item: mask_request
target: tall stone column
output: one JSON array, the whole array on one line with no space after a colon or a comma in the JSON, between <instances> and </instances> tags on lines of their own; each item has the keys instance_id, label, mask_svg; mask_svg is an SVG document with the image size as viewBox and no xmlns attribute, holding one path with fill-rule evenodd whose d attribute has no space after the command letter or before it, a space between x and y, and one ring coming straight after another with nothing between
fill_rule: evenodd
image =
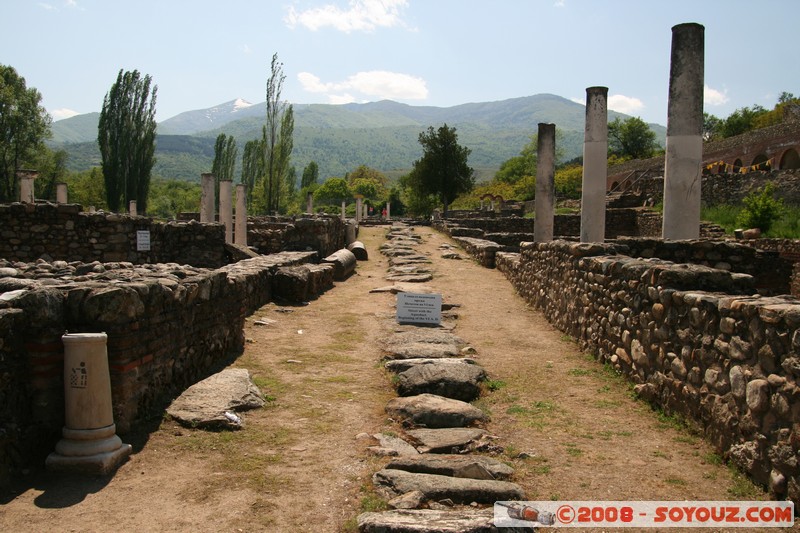
<instances>
[{"instance_id":1,"label":"tall stone column","mask_svg":"<svg viewBox=\"0 0 800 533\"><path fill-rule=\"evenodd\" d=\"M664 182L664 202L662 235L664 239L699 239L701 199L701 183L704 72L704 26L694 23L675 25L672 29L672 39Z\"/></svg>"},{"instance_id":2,"label":"tall stone column","mask_svg":"<svg viewBox=\"0 0 800 533\"><path fill-rule=\"evenodd\" d=\"M588 87L586 91L586 103L585 136L583 152L583 165L580 242L604 242L605 232L606 187L607 177L607 101L608 87Z\"/></svg>"},{"instance_id":3,"label":"tall stone column","mask_svg":"<svg viewBox=\"0 0 800 533\"><path fill-rule=\"evenodd\" d=\"M229 180L221 180L219 183L219 222L225 225L225 242L230 244L233 240L232 199L232 182Z\"/></svg>"},{"instance_id":4,"label":"tall stone column","mask_svg":"<svg viewBox=\"0 0 800 533\"><path fill-rule=\"evenodd\" d=\"M313 214L313 193L309 192L308 191L306 199L307 203L306 208L306 212L310 214Z\"/></svg>"},{"instance_id":5,"label":"tall stone column","mask_svg":"<svg viewBox=\"0 0 800 533\"><path fill-rule=\"evenodd\" d=\"M64 204L68 203L68 187L66 183L56 183L56 200L58 204Z\"/></svg>"},{"instance_id":6,"label":"tall stone column","mask_svg":"<svg viewBox=\"0 0 800 533\"><path fill-rule=\"evenodd\" d=\"M201 176L201 194L200 217L200 222L207 223L211 223L215 222L215 179L213 174L209 173L203 173Z\"/></svg>"},{"instance_id":7,"label":"tall stone column","mask_svg":"<svg viewBox=\"0 0 800 533\"><path fill-rule=\"evenodd\" d=\"M34 170L25 170L23 169L15 172L19 183L19 201L23 203L28 203L33 204L35 201L35 193L34 184L35 180L38 176L38 172Z\"/></svg>"},{"instance_id":8,"label":"tall stone column","mask_svg":"<svg viewBox=\"0 0 800 533\"><path fill-rule=\"evenodd\" d=\"M366 203L365 202L362 206L363 211L362 215L362 219L364 219L368 218L368 207Z\"/></svg>"},{"instance_id":9,"label":"tall stone column","mask_svg":"<svg viewBox=\"0 0 800 533\"><path fill-rule=\"evenodd\" d=\"M236 184L236 202L235 231L234 242L239 245L247 247L247 208L246 189L244 184Z\"/></svg>"},{"instance_id":10,"label":"tall stone column","mask_svg":"<svg viewBox=\"0 0 800 533\"><path fill-rule=\"evenodd\" d=\"M344 221L346 220L346 202L344 201L342 201L341 206L341 220Z\"/></svg>"},{"instance_id":11,"label":"tall stone column","mask_svg":"<svg viewBox=\"0 0 800 533\"><path fill-rule=\"evenodd\" d=\"M386 205L386 219L387 221L391 219L391 210L390 212L391 206L390 202L387 202Z\"/></svg>"},{"instance_id":12,"label":"tall stone column","mask_svg":"<svg viewBox=\"0 0 800 533\"><path fill-rule=\"evenodd\" d=\"M135 200L130 200L129 203L129 215L134 217L138 215L137 208L137 201Z\"/></svg>"},{"instance_id":13,"label":"tall stone column","mask_svg":"<svg viewBox=\"0 0 800 533\"><path fill-rule=\"evenodd\" d=\"M117 435L113 418L112 399L106 343L108 336L104 333L63 334L64 356L65 421L62 431L63 438L56 444L55 452L46 457L47 469L105 475L112 471L131 454L131 445L123 443Z\"/></svg>"},{"instance_id":14,"label":"tall stone column","mask_svg":"<svg viewBox=\"0 0 800 533\"><path fill-rule=\"evenodd\" d=\"M360 222L362 209L361 210L362 202L362 198L360 197L356 197L356 223Z\"/></svg>"},{"instance_id":15,"label":"tall stone column","mask_svg":"<svg viewBox=\"0 0 800 533\"><path fill-rule=\"evenodd\" d=\"M554 207L555 203L554 184L555 160L555 124L538 123L537 163L535 205L534 242L547 242L553 240L554 226Z\"/></svg>"}]
</instances>

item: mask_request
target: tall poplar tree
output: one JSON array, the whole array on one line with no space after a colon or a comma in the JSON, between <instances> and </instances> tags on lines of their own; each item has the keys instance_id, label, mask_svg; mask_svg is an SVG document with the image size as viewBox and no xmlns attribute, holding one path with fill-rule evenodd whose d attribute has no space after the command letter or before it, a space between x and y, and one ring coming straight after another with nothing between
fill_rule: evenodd
<instances>
[{"instance_id":1,"label":"tall poplar tree","mask_svg":"<svg viewBox=\"0 0 800 533\"><path fill-rule=\"evenodd\" d=\"M280 205L281 188L285 180L285 174L289 167L289 162L293 146L292 138L294 123L292 105L280 100L285 76L283 72L283 64L278 61L277 53L272 56L271 67L271 72L266 88L267 106L266 123L262 130L262 139L264 151L264 165L263 188L266 212L277 212Z\"/></svg>"},{"instance_id":2,"label":"tall poplar tree","mask_svg":"<svg viewBox=\"0 0 800 533\"><path fill-rule=\"evenodd\" d=\"M215 153L212 165L212 173L215 178L215 182L216 190L219 190L219 181L233 181L234 177L234 172L238 150L235 139L232 135L227 137L225 133L220 133L217 137L215 143ZM215 195L215 208L218 209L219 205L219 195Z\"/></svg>"},{"instance_id":3,"label":"tall poplar tree","mask_svg":"<svg viewBox=\"0 0 800 533\"><path fill-rule=\"evenodd\" d=\"M102 159L102 168L106 190L107 204L112 211L118 211L128 205L129 200L136 200L138 213L146 212L151 173L155 160L156 123L155 119L157 86L151 86L152 80L148 74L142 77L138 70L124 72L120 70L116 81L105 96L98 126L98 142Z\"/></svg>"},{"instance_id":4,"label":"tall poplar tree","mask_svg":"<svg viewBox=\"0 0 800 533\"><path fill-rule=\"evenodd\" d=\"M256 139L247 142L245 145L242 158L242 166L241 183L245 184L247 199L247 205L248 211L252 210L253 206L254 193L255 185L263 175L264 171L264 150L262 140Z\"/></svg>"}]
</instances>

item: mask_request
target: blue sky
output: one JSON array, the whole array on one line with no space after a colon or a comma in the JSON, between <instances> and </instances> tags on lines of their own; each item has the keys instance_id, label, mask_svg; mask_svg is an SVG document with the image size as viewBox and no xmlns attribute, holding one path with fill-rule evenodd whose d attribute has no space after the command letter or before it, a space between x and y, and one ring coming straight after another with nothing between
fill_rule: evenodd
<instances>
[{"instance_id":1,"label":"blue sky","mask_svg":"<svg viewBox=\"0 0 800 533\"><path fill-rule=\"evenodd\" d=\"M581 101L588 86L609 86L609 108L666 125L671 26L689 21L705 25L705 110L723 118L738 108L758 104L771 108L782 90L800 95L796 34L800 0L351 0L1 0L0 19L6 22L0 35L0 63L12 66L43 94L43 103L55 119L100 110L103 98L121 68L150 74L158 86L158 121L164 120L184 111L205 108L239 98L255 103L264 101L270 59L276 51L287 75L282 97L294 103L342 103L390 99L414 105L447 106L549 93Z\"/></svg>"}]
</instances>

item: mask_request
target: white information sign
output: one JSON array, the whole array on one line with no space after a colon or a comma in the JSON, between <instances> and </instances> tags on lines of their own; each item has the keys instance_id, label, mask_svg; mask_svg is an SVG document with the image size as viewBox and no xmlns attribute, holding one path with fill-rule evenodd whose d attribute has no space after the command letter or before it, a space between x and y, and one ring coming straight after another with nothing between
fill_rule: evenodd
<instances>
[{"instance_id":1,"label":"white information sign","mask_svg":"<svg viewBox=\"0 0 800 533\"><path fill-rule=\"evenodd\" d=\"M150 242L150 231L146 230L140 230L136 232L137 236L137 251L150 251L151 247Z\"/></svg>"},{"instance_id":2,"label":"white information sign","mask_svg":"<svg viewBox=\"0 0 800 533\"><path fill-rule=\"evenodd\" d=\"M441 294L398 293L397 298L397 323L415 323L439 325L441 322L441 316L442 298Z\"/></svg>"}]
</instances>

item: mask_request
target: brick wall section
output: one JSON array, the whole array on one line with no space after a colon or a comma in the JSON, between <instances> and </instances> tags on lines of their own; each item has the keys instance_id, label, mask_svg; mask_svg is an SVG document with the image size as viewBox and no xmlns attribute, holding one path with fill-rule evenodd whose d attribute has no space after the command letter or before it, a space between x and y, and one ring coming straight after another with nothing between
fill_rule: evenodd
<instances>
[{"instance_id":1,"label":"brick wall section","mask_svg":"<svg viewBox=\"0 0 800 533\"><path fill-rule=\"evenodd\" d=\"M109 213L83 213L82 206L75 204L57 205L48 203L26 204L17 203L0 205L0 259L28 262L44 257L51 260L117 262L130 262L136 264L172 262L210 268L217 268L227 263L224 248L224 227L219 224L200 224L196 222L164 223L154 221L150 218ZM151 251L137 252L137 230L150 231Z\"/></svg>"},{"instance_id":2,"label":"brick wall section","mask_svg":"<svg viewBox=\"0 0 800 533\"><path fill-rule=\"evenodd\" d=\"M761 484L768 486L777 498L787 497L800 502L800 466L796 460L800 449L800 388L796 385L800 374L800 302L791 296L765 297L753 295L752 277L696 265L677 264L654 259L638 259L616 254L621 250L617 244L579 244L555 241L544 244L523 243L521 254L497 253L496 263L527 302L543 312L553 325L579 340L580 346L634 381L638 394L669 412L678 413L697 423L716 447Z\"/></svg>"},{"instance_id":3,"label":"brick wall section","mask_svg":"<svg viewBox=\"0 0 800 533\"><path fill-rule=\"evenodd\" d=\"M132 422L159 411L170 398L223 365L242 350L244 318L271 300L274 271L281 267L316 261L316 252L287 252L249 259L214 270L168 264L140 266L129 264L83 265L78 276L73 272L36 281L30 278L32 271L46 271L45 264L11 267L6 262L0 276L0 456L0 485L7 484L13 474L28 465L40 463L58 439L63 421L63 348L60 336L65 332L107 332L115 423L121 433L128 431Z\"/></svg>"}]
</instances>

